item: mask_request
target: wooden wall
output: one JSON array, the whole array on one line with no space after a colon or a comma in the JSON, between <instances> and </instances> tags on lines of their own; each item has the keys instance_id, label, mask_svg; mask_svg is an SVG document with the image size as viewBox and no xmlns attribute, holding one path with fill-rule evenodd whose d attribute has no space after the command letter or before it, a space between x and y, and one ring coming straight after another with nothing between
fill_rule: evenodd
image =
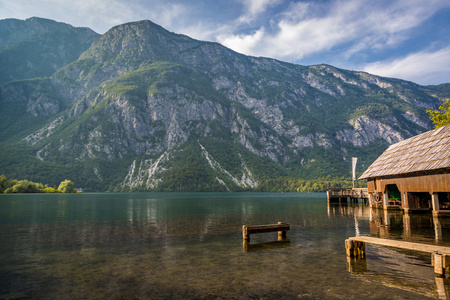
<instances>
[{"instance_id":1,"label":"wooden wall","mask_svg":"<svg viewBox=\"0 0 450 300\"><path fill-rule=\"evenodd\" d=\"M398 188L401 193L410 192L426 192L430 193L445 192L450 192L450 174L432 174L434 175L429 175L409 177L400 178L378 179L369 179L367 183L368 188L368 192L375 192L384 193L386 185L392 184L396 184Z\"/></svg>"}]
</instances>

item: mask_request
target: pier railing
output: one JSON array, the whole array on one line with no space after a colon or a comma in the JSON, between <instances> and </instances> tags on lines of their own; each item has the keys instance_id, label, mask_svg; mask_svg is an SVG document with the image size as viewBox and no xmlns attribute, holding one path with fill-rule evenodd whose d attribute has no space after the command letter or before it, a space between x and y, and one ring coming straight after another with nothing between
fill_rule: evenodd
<instances>
[{"instance_id":1,"label":"pier railing","mask_svg":"<svg viewBox=\"0 0 450 300\"><path fill-rule=\"evenodd\" d=\"M347 202L347 199L350 198L351 200L355 200L359 199L366 200L369 198L369 194L367 188L330 188L327 192L327 196L328 202L343 202L343 201Z\"/></svg>"}]
</instances>

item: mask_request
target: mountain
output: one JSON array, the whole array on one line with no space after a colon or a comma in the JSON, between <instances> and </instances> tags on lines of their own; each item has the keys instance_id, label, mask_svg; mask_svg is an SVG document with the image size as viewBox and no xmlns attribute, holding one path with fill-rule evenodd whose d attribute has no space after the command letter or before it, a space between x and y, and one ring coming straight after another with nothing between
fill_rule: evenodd
<instances>
[{"instance_id":1,"label":"mountain","mask_svg":"<svg viewBox=\"0 0 450 300\"><path fill-rule=\"evenodd\" d=\"M59 182L63 176L69 178L84 190L111 191L144 190L173 191L230 191L258 189L269 180L283 177L296 178L311 178L346 176L350 175L352 155L359 157L361 173L388 145L432 129L427 110L437 108L450 94L446 85L424 87L404 80L380 77L366 73L339 69L328 65L304 66L291 64L268 58L259 58L242 55L215 43L200 41L168 31L149 21L140 21L116 26L94 41L80 56L47 77L6 82L0 86L0 145L1 149L0 172L11 178L25 178L40 182ZM88 29L78 39L87 41L94 36ZM53 35L36 29L30 36ZM51 23L66 28L65 24Z\"/></svg>"},{"instance_id":2,"label":"mountain","mask_svg":"<svg viewBox=\"0 0 450 300\"><path fill-rule=\"evenodd\" d=\"M33 17L24 21L15 19L6 19L0 21L0 64L2 67L0 70L0 84L14 80L27 79L37 77L47 77L52 75L56 71L68 64L76 60L100 35L87 28L76 28L70 25L56 22L51 20Z\"/></svg>"}]
</instances>

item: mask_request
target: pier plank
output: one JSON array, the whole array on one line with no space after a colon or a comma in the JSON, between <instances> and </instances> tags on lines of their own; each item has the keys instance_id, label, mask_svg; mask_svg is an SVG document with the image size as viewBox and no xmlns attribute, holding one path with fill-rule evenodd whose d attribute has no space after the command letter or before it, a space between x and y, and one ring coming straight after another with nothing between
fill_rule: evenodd
<instances>
[{"instance_id":1,"label":"pier plank","mask_svg":"<svg viewBox=\"0 0 450 300\"><path fill-rule=\"evenodd\" d=\"M349 237L350 240L386 246L399 248L404 249L430 253L437 253L441 254L450 255L450 247L448 247L426 244L418 243L396 240L385 239L373 237L363 236L356 237Z\"/></svg>"},{"instance_id":2,"label":"pier plank","mask_svg":"<svg viewBox=\"0 0 450 300\"><path fill-rule=\"evenodd\" d=\"M351 237L345 241L346 253L348 258L354 257L355 258L365 258L365 244L368 243L385 246L428 253L432 254L431 255L432 266L434 267L434 271L437 276L445 276L446 269L450 269L450 247L426 244L396 240L385 239L365 236L360 236L356 237Z\"/></svg>"}]
</instances>

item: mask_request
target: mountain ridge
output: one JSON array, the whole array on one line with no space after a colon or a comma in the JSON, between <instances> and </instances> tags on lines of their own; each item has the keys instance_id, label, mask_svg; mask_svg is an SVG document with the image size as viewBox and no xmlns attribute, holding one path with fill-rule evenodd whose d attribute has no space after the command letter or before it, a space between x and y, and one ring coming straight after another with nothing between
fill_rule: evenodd
<instances>
[{"instance_id":1,"label":"mountain ridge","mask_svg":"<svg viewBox=\"0 0 450 300\"><path fill-rule=\"evenodd\" d=\"M56 71L79 57L99 35L88 28L77 28L70 25L42 18L33 17L23 21L15 19L8 19L0 21L0 63L3 67L0 71L0 84L8 81L50 76Z\"/></svg>"},{"instance_id":2,"label":"mountain ridge","mask_svg":"<svg viewBox=\"0 0 450 300\"><path fill-rule=\"evenodd\" d=\"M425 110L436 108L449 94L446 85L425 87L406 81L381 77L362 72L339 69L329 65L304 66L286 63L269 58L250 57L233 51L217 43L198 41L184 35L172 33L148 20L117 25L96 40L75 60L67 64L46 78L8 82L1 85L0 107L5 121L0 122L0 127L5 134L0 143L3 152L15 148L26 153L26 161L45 166L55 166L59 173L74 174L75 180L84 190L192 190L215 191L254 190L264 181L284 176L295 178L313 178L349 174L348 157L359 156L363 166L369 164L390 144L431 129L431 123ZM18 173L31 174L27 178L40 181L49 170L20 171L6 154L0 166L9 178ZM12 113L19 108L23 115Z\"/></svg>"}]
</instances>

